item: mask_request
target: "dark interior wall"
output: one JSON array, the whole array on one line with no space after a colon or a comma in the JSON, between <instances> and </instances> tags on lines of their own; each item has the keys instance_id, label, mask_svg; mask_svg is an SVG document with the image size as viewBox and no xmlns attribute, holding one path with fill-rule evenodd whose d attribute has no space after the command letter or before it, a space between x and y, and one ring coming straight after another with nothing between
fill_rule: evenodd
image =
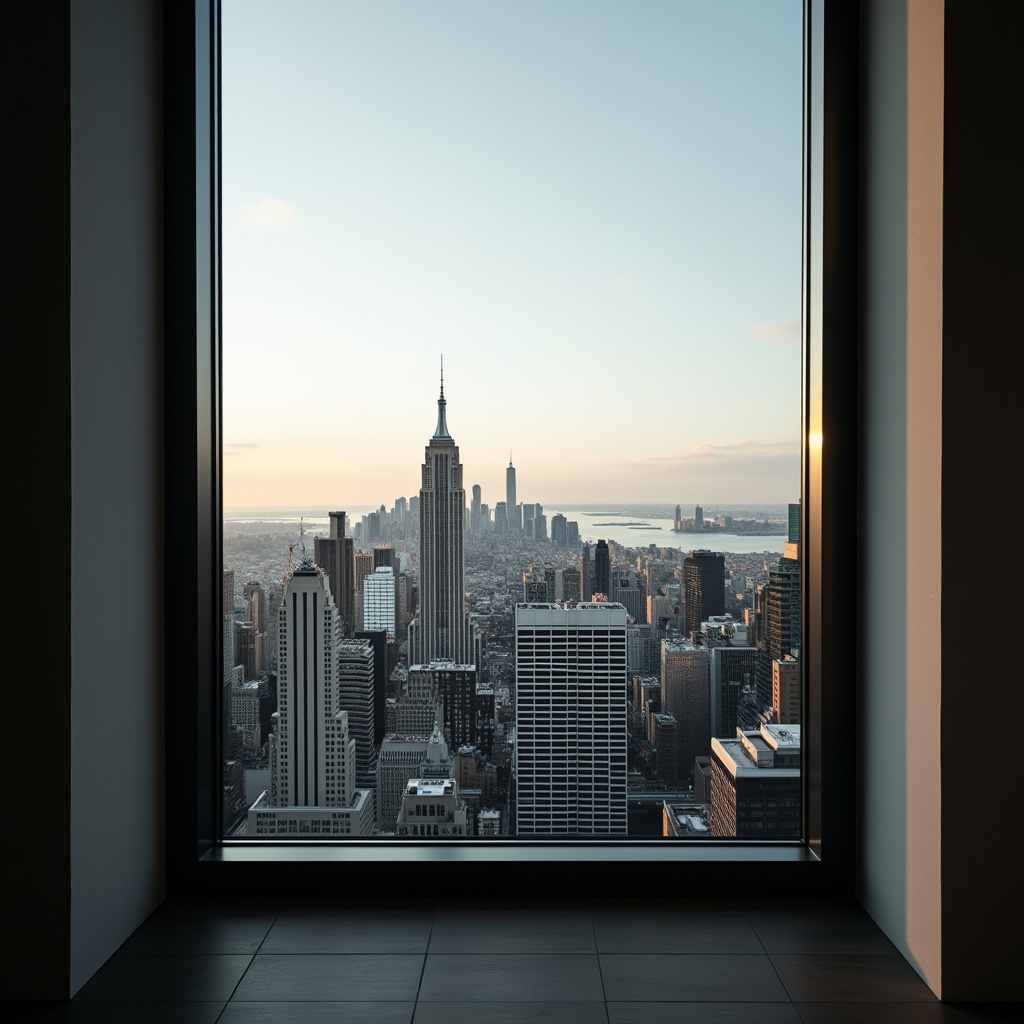
<instances>
[{"instance_id":1,"label":"dark interior wall","mask_svg":"<svg viewBox=\"0 0 1024 1024\"><path fill-rule=\"evenodd\" d=\"M0 6L0 72L3 76L4 216L2 331L11 440L7 473L11 499L21 501L11 533L13 607L3 624L23 656L10 661L2 749L5 786L2 983L5 999L60 999L72 995L150 912L163 895L162 523L161 342L161 4L156 0L26 0Z\"/></svg>"},{"instance_id":2,"label":"dark interior wall","mask_svg":"<svg viewBox=\"0 0 1024 1024\"><path fill-rule=\"evenodd\" d=\"M942 517L944 524L942 548L942 896L943 998L954 1000L1024 1000L1024 973L1020 968L1020 923L1024 918L1024 887L1021 880L1021 829L1016 783L1021 771L1020 745L1002 723L1013 719L1020 702L1022 671L1015 645L973 638L965 627L974 613L1011 623L1016 614L1020 555L1012 540L1021 515L1012 480L1021 473L1021 390L1024 385L1024 194L1024 4L1016 0L945 0L945 69L943 251Z\"/></svg>"},{"instance_id":3,"label":"dark interior wall","mask_svg":"<svg viewBox=\"0 0 1024 1024\"><path fill-rule=\"evenodd\" d=\"M72 513L71 556L71 928L70 991L75 992L164 897L163 535L162 372L162 8L158 0L73 0L71 7L71 371Z\"/></svg>"},{"instance_id":4,"label":"dark interior wall","mask_svg":"<svg viewBox=\"0 0 1024 1024\"><path fill-rule=\"evenodd\" d=\"M67 625L71 522L70 352L68 342L70 311L70 6L67 0L20 0L0 6L0 71L4 154L0 167L5 205L0 279L6 418L10 434L5 456L10 572L3 628L21 656L8 658L4 702L5 728L1 745L5 824L2 851L0 985L7 996L50 999L68 992L70 925L70 738L71 640ZM33 567L28 562L43 551L46 556Z\"/></svg>"}]
</instances>

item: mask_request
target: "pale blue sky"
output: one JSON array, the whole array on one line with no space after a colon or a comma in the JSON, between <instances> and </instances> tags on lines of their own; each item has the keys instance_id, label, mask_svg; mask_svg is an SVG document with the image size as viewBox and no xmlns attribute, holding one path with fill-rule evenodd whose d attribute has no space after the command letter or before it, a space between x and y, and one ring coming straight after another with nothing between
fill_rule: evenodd
<instances>
[{"instance_id":1,"label":"pale blue sky","mask_svg":"<svg viewBox=\"0 0 1024 1024\"><path fill-rule=\"evenodd\" d=\"M521 501L787 502L799 498L800 362L801 0L653 0L568 2L223 0L224 409L226 505L366 505L417 493L424 444L434 430L439 356L444 353L448 422L466 468L466 487L480 482L485 502L503 501L508 450L513 448Z\"/></svg>"}]
</instances>

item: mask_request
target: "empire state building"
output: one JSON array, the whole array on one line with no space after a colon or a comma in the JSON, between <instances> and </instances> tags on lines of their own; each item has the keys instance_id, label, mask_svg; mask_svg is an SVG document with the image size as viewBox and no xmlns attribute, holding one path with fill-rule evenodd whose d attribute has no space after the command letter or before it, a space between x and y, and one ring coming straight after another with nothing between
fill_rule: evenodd
<instances>
[{"instance_id":1,"label":"empire state building","mask_svg":"<svg viewBox=\"0 0 1024 1024\"><path fill-rule=\"evenodd\" d=\"M442 370L437 427L426 448L419 499L420 531L420 607L418 635L418 658L424 664L448 659L458 664L469 664L472 660L468 621L465 610L464 537L465 493L458 448L448 432Z\"/></svg>"}]
</instances>

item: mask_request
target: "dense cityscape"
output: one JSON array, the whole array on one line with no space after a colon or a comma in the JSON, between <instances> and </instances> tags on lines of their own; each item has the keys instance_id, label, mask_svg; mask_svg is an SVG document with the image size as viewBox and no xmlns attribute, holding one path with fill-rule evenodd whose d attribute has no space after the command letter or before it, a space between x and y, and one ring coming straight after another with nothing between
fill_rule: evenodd
<instances>
[{"instance_id":1,"label":"dense cityscape","mask_svg":"<svg viewBox=\"0 0 1024 1024\"><path fill-rule=\"evenodd\" d=\"M343 510L326 513L328 528L307 533L304 523L245 522L224 530L223 824L226 836L480 838L798 838L800 834L800 639L799 504L772 516L731 517L675 507L667 544L635 547L610 539L581 540L581 523L517 500L516 469L509 454L504 501L485 504L479 484L466 491L458 447L449 431L442 376L435 431L426 446L419 494L351 519ZM583 529L640 530L660 511L638 507L605 512ZM765 537L763 553L732 553L716 549L741 536Z\"/></svg>"}]
</instances>

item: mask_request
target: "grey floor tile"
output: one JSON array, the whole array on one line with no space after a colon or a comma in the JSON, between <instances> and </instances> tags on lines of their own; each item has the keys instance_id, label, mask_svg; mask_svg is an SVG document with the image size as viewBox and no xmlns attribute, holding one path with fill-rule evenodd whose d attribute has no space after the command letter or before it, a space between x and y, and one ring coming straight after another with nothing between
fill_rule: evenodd
<instances>
[{"instance_id":1,"label":"grey floor tile","mask_svg":"<svg viewBox=\"0 0 1024 1024\"><path fill-rule=\"evenodd\" d=\"M597 955L547 954L529 955L507 954L438 955L427 955L418 1002L499 1002L506 999L531 1002L586 1002L604 999Z\"/></svg>"},{"instance_id":2,"label":"grey floor tile","mask_svg":"<svg viewBox=\"0 0 1024 1024\"><path fill-rule=\"evenodd\" d=\"M589 911L574 909L553 910L511 909L460 911L446 910L437 911L430 937L429 953L459 953L596 953L592 916Z\"/></svg>"},{"instance_id":3,"label":"grey floor tile","mask_svg":"<svg viewBox=\"0 0 1024 1024\"><path fill-rule=\"evenodd\" d=\"M764 953L763 947L745 915L729 912L713 914L687 909L668 910L663 908L650 911L594 911L593 917L598 949L600 953Z\"/></svg>"},{"instance_id":4,"label":"grey floor tile","mask_svg":"<svg viewBox=\"0 0 1024 1024\"><path fill-rule=\"evenodd\" d=\"M35 1024L141 1024L217 1024L225 1002L177 1002L165 1003L143 1002L124 1003L106 1002L80 1002L73 1000L37 1019Z\"/></svg>"},{"instance_id":5,"label":"grey floor tile","mask_svg":"<svg viewBox=\"0 0 1024 1024\"><path fill-rule=\"evenodd\" d=\"M730 954L600 954L600 961L606 999L610 1001L711 1001L773 1002L790 1000L767 956Z\"/></svg>"},{"instance_id":6,"label":"grey floor tile","mask_svg":"<svg viewBox=\"0 0 1024 1024\"><path fill-rule=\"evenodd\" d=\"M348 953L425 954L434 914L421 912L407 913L383 910L378 913L357 912L281 912L260 948L260 954L305 953L337 954Z\"/></svg>"},{"instance_id":7,"label":"grey floor tile","mask_svg":"<svg viewBox=\"0 0 1024 1024\"><path fill-rule=\"evenodd\" d=\"M269 1001L287 1002L294 1001L415 1001L424 959L423 955L373 954L312 955L302 954L277 955L261 954L255 957L233 996L233 1000L258 1002Z\"/></svg>"},{"instance_id":8,"label":"grey floor tile","mask_svg":"<svg viewBox=\"0 0 1024 1024\"><path fill-rule=\"evenodd\" d=\"M253 958L249 955L231 954L135 954L117 953L82 987L73 1002L224 1002L229 998Z\"/></svg>"},{"instance_id":9,"label":"grey floor tile","mask_svg":"<svg viewBox=\"0 0 1024 1024\"><path fill-rule=\"evenodd\" d=\"M769 954L804 953L867 953L894 954L896 949L882 931L864 911L854 905L844 904L830 906L826 904L806 907L781 907L768 909L753 909L748 912L748 917L764 948Z\"/></svg>"},{"instance_id":10,"label":"grey floor tile","mask_svg":"<svg viewBox=\"0 0 1024 1024\"><path fill-rule=\"evenodd\" d=\"M623 1002L619 1003L609 1002L608 1007L609 1024L802 1024L795 1007L788 1003L717 1002Z\"/></svg>"},{"instance_id":11,"label":"grey floor tile","mask_svg":"<svg viewBox=\"0 0 1024 1024\"><path fill-rule=\"evenodd\" d=\"M771 960L792 1000L796 1002L932 1002L936 999L923 981L900 955L798 954L771 955Z\"/></svg>"},{"instance_id":12,"label":"grey floor tile","mask_svg":"<svg viewBox=\"0 0 1024 1024\"><path fill-rule=\"evenodd\" d=\"M907 1003L877 1002L845 1003L829 1002L809 1003L795 1003L804 1024L973 1024L971 1018L956 1008L939 1003Z\"/></svg>"},{"instance_id":13,"label":"grey floor tile","mask_svg":"<svg viewBox=\"0 0 1024 1024\"><path fill-rule=\"evenodd\" d=\"M607 1024L608 1020L604 1003L599 1001L574 1002L514 1002L500 1001L483 1008L479 1003L473 1004L454 1002L418 1003L412 1024L480 1024L483 1020L488 1024L575 1024Z\"/></svg>"},{"instance_id":14,"label":"grey floor tile","mask_svg":"<svg viewBox=\"0 0 1024 1024\"><path fill-rule=\"evenodd\" d=\"M274 923L276 912L251 909L236 906L222 909L187 906L160 907L124 943L119 952L137 954L160 953L182 953L255 954Z\"/></svg>"},{"instance_id":15,"label":"grey floor tile","mask_svg":"<svg viewBox=\"0 0 1024 1024\"><path fill-rule=\"evenodd\" d=\"M405 1002L299 1002L294 1001L265 1003L249 1002L233 1002L228 1005L216 1024L411 1024L415 1004L411 1001Z\"/></svg>"}]
</instances>

